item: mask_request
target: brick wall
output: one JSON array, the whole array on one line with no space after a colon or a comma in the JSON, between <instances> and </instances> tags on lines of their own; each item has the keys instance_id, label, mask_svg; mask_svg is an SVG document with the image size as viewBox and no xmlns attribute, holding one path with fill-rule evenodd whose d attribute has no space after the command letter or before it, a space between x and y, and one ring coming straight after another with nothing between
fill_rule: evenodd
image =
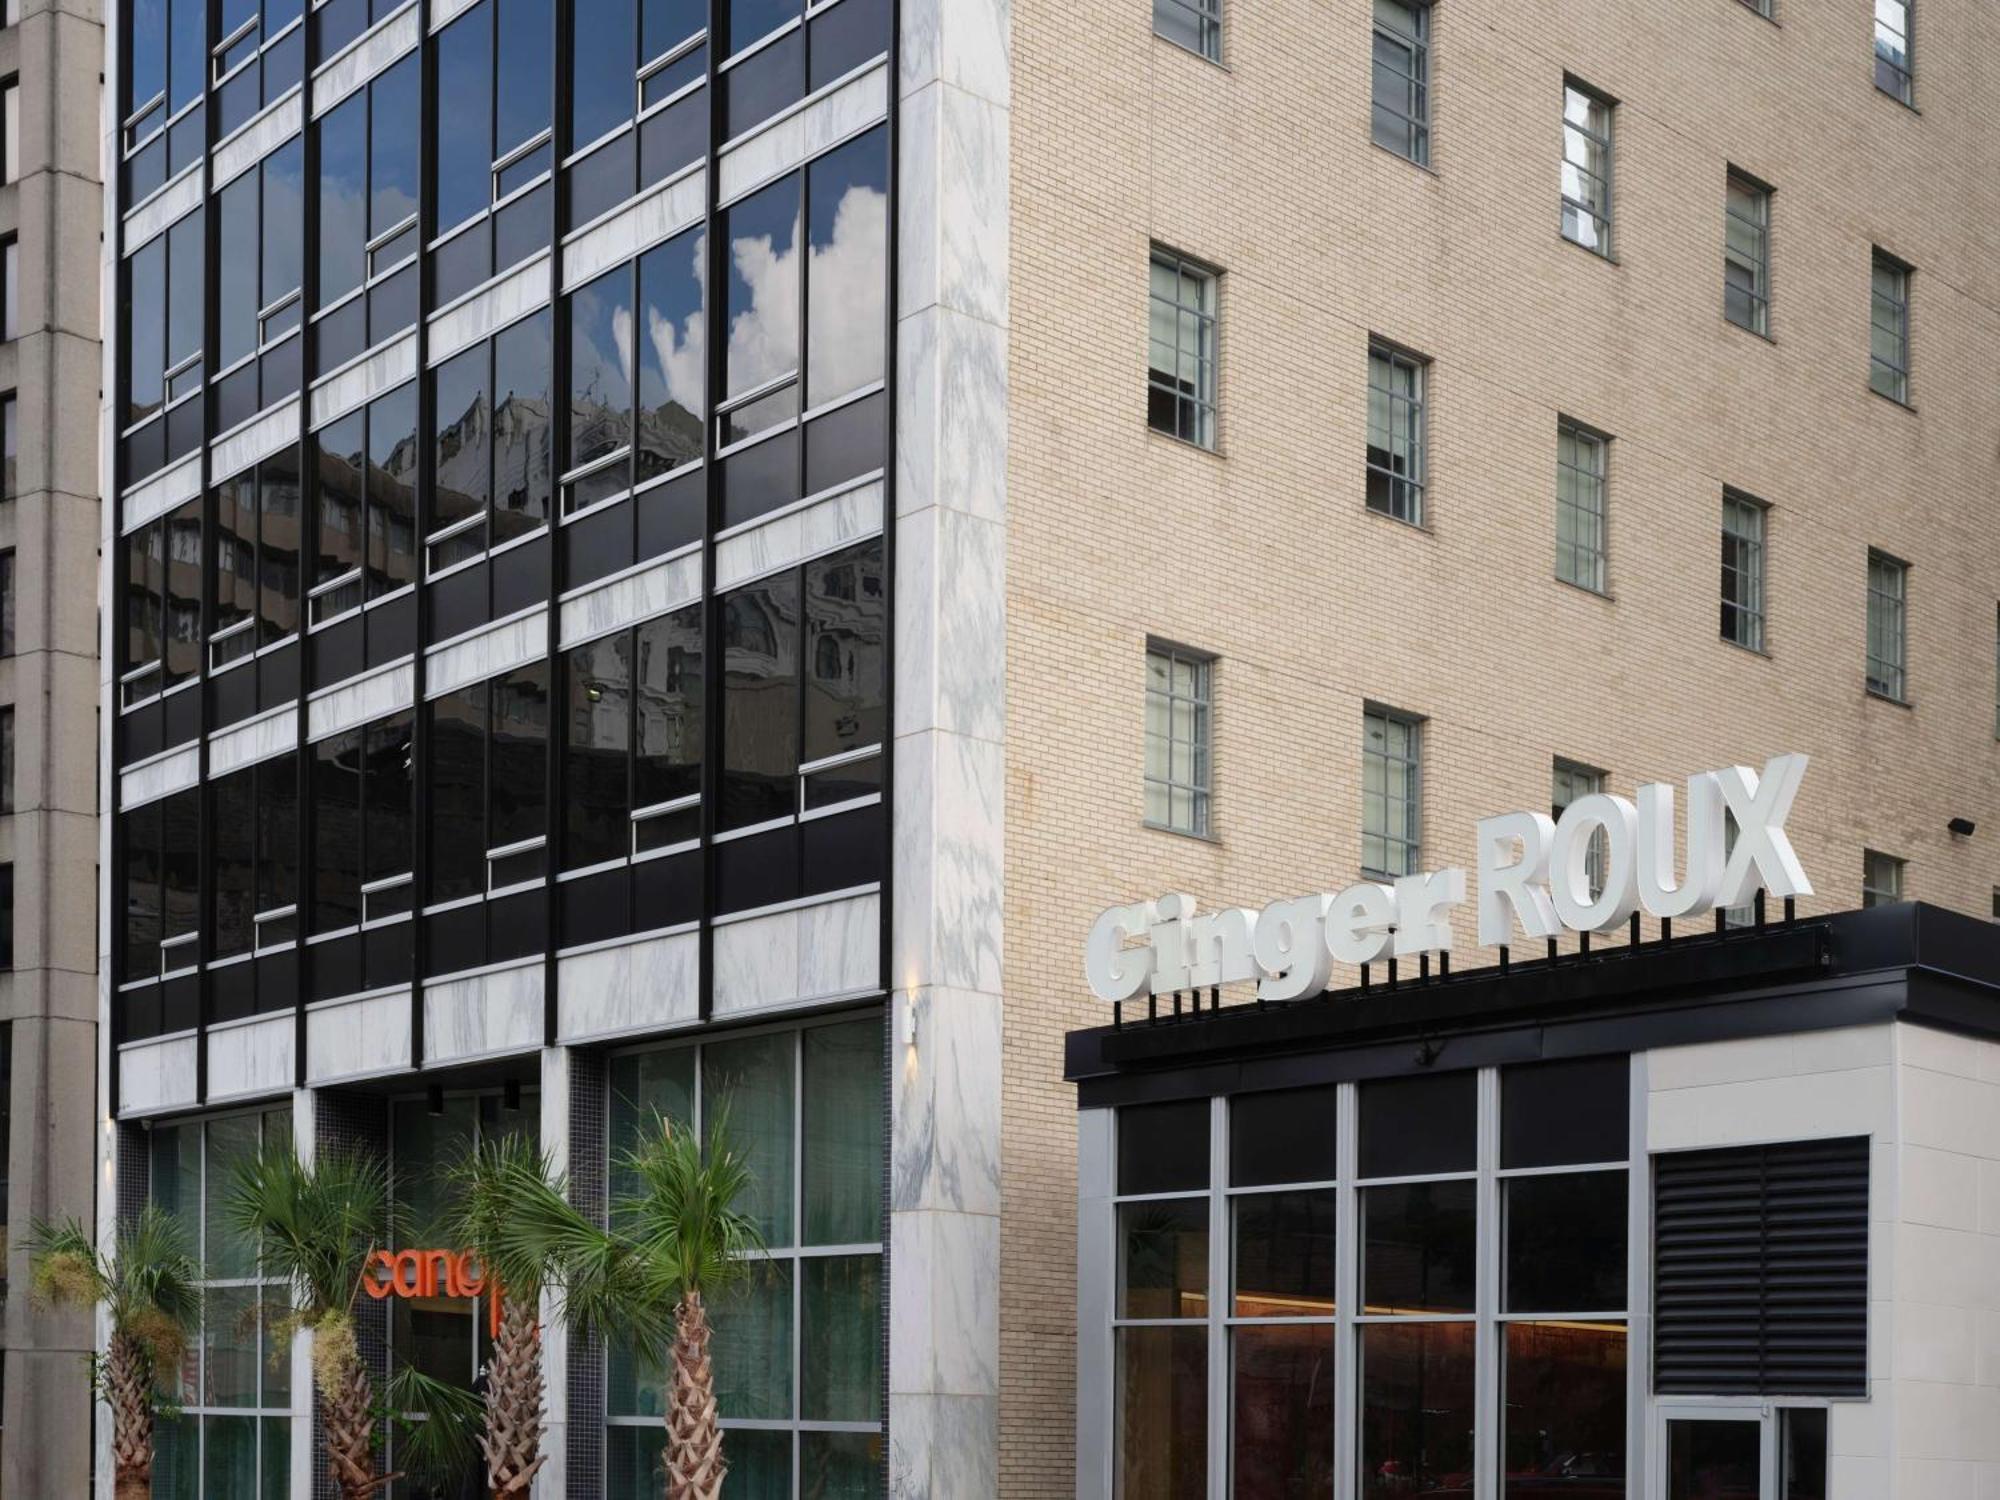
<instances>
[{"instance_id":1,"label":"brick wall","mask_svg":"<svg viewBox=\"0 0 2000 1500\"><path fill-rule=\"evenodd\" d=\"M1479 815L1545 804L1557 755L1606 768L1612 790L1795 748L1814 758L1790 826L1823 910L1858 905L1864 845L1906 857L1909 895L1984 915L2000 880L1994 673L2000 539L1993 522L1999 396L1986 355L2000 342L2000 138L1984 126L1999 98L2000 12L1961 9L1953 38L1919 34L1917 114L1873 90L1867 4L1780 0L1780 27L1731 0L1605 7L1532 0L1441 0L1434 11L1432 172L1369 143L1368 0L1226 4L1225 69L1152 38L1147 0L1017 0L1013 7L1012 270L1001 1490L1011 1496L1059 1495L1073 1484L1074 1097L1060 1079L1063 1031L1105 1019L1081 981L1082 935L1102 905L1181 888L1210 906L1337 887L1359 877L1361 705L1373 699L1426 717L1423 864L1469 863ZM1153 239L1222 267L1219 454L1194 450L1146 430L1147 249ZM1143 649L1149 632L1216 652L1213 842L1141 828ZM1431 357L1428 529L1414 530L1363 508L1367 339L1374 333ZM1559 117L1565 71L1616 98L1615 264L1562 241L1558 231ZM1555 447L1559 413L1610 433L1608 598L1554 579ZM1719 505L1725 482L1768 501L1768 656L1718 639ZM1773 185L1771 341L1722 319L1724 173L1732 164ZM1910 708L1864 695L1866 555L1874 545L1910 561ZM1869 259L1877 242L1915 265L1911 411L1868 392ZM1961 812L1982 824L1969 842L1944 829Z\"/></svg>"}]
</instances>

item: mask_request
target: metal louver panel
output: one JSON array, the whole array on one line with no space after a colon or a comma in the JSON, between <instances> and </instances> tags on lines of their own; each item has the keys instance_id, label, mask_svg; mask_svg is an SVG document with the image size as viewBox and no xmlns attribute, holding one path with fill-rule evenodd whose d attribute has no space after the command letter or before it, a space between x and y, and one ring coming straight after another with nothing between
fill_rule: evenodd
<instances>
[{"instance_id":1,"label":"metal louver panel","mask_svg":"<svg viewBox=\"0 0 2000 1500\"><path fill-rule=\"evenodd\" d=\"M1840 1140L1660 1154L1654 1157L1654 1388L1661 1394L1867 1395L1869 1143L1865 1137Z\"/></svg>"}]
</instances>

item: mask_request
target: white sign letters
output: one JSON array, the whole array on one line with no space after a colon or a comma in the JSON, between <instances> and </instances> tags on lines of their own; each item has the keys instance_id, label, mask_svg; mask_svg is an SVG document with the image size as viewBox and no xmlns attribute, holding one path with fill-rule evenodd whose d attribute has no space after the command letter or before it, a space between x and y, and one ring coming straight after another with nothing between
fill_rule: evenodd
<instances>
[{"instance_id":1,"label":"white sign letters","mask_svg":"<svg viewBox=\"0 0 2000 1500\"><path fill-rule=\"evenodd\" d=\"M1483 947L1509 943L1516 928L1532 939L1618 928L1640 909L1661 919L1682 919L1750 901L1760 888L1779 898L1811 895L1813 890L1783 828L1808 763L1802 754L1771 758L1761 774L1741 765L1690 776L1686 787L1686 858L1676 872L1676 796L1671 784L1642 785L1635 800L1601 792L1577 799L1557 821L1537 811L1481 819L1476 830L1478 941ZM1259 911L1238 907L1200 915L1192 898L1178 893L1105 910L1092 927L1086 950L1086 972L1093 994L1110 1001L1253 980L1266 1001L1295 1000L1324 990L1334 963L1354 965L1453 949L1451 909L1467 901L1467 871L1450 869L1274 902ZM1601 886L1594 890L1587 857L1602 834ZM1726 853L1726 823L1733 817L1737 837Z\"/></svg>"}]
</instances>

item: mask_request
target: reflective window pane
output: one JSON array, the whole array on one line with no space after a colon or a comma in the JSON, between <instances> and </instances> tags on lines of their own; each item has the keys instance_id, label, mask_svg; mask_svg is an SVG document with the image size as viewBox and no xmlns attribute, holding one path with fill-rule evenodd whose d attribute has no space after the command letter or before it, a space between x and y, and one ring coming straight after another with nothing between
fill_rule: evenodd
<instances>
[{"instance_id":1,"label":"reflective window pane","mask_svg":"<svg viewBox=\"0 0 2000 1500\"><path fill-rule=\"evenodd\" d=\"M630 851L630 801L628 785L631 725L631 632L623 631L576 648L565 654L566 705L563 814L565 827L562 857L564 868L577 868L627 856Z\"/></svg>"},{"instance_id":2,"label":"reflective window pane","mask_svg":"<svg viewBox=\"0 0 2000 1500\"><path fill-rule=\"evenodd\" d=\"M552 312L546 309L503 330L494 340L493 419L493 529L495 543L532 531L548 519L552 490Z\"/></svg>"},{"instance_id":3,"label":"reflective window pane","mask_svg":"<svg viewBox=\"0 0 2000 1500\"><path fill-rule=\"evenodd\" d=\"M1270 1183L1330 1181L1336 1177L1335 1085L1237 1095L1230 1103L1230 1182L1237 1187Z\"/></svg>"},{"instance_id":4,"label":"reflective window pane","mask_svg":"<svg viewBox=\"0 0 2000 1500\"><path fill-rule=\"evenodd\" d=\"M884 1438L878 1433L806 1432L800 1434L800 1494L827 1500L873 1500L883 1494Z\"/></svg>"},{"instance_id":5,"label":"reflective window pane","mask_svg":"<svg viewBox=\"0 0 2000 1500\"><path fill-rule=\"evenodd\" d=\"M1232 1494L1239 1500L1330 1500L1334 1493L1335 1425L1335 1331L1331 1325L1240 1326L1232 1330Z\"/></svg>"},{"instance_id":6,"label":"reflective window pane","mask_svg":"<svg viewBox=\"0 0 2000 1500\"><path fill-rule=\"evenodd\" d=\"M1231 1200L1234 1223L1234 1315L1241 1317L1285 1317L1332 1316L1335 1307L1335 1193L1323 1191L1242 1195Z\"/></svg>"},{"instance_id":7,"label":"reflective window pane","mask_svg":"<svg viewBox=\"0 0 2000 1500\"><path fill-rule=\"evenodd\" d=\"M805 568L805 649L808 662L802 759L809 762L882 743L886 736L886 572L881 541L875 541L811 562Z\"/></svg>"},{"instance_id":8,"label":"reflective window pane","mask_svg":"<svg viewBox=\"0 0 2000 1500\"><path fill-rule=\"evenodd\" d=\"M717 1405L724 1418L785 1419L791 1417L792 1355L792 1263L786 1260L758 1261L733 1289L717 1297L710 1306L714 1335L712 1348Z\"/></svg>"},{"instance_id":9,"label":"reflective window pane","mask_svg":"<svg viewBox=\"0 0 2000 1500\"><path fill-rule=\"evenodd\" d=\"M1501 1119L1500 1166L1505 1169L1621 1161L1628 1157L1631 1126L1629 1112L1630 1060L1621 1055L1516 1066L1501 1071Z\"/></svg>"},{"instance_id":10,"label":"reflective window pane","mask_svg":"<svg viewBox=\"0 0 2000 1500\"><path fill-rule=\"evenodd\" d=\"M1472 1171L1476 1165L1477 1079L1473 1072L1363 1082L1359 1088L1359 1175L1363 1178Z\"/></svg>"},{"instance_id":11,"label":"reflective window pane","mask_svg":"<svg viewBox=\"0 0 2000 1500\"><path fill-rule=\"evenodd\" d=\"M1207 1449L1207 1329L1200 1327L1146 1327L1119 1330L1120 1376L1118 1431L1119 1494L1151 1500L1205 1500Z\"/></svg>"},{"instance_id":12,"label":"reflective window pane","mask_svg":"<svg viewBox=\"0 0 2000 1500\"><path fill-rule=\"evenodd\" d=\"M1756 1500L1761 1494L1761 1423L1753 1420L1716 1420L1676 1420L1667 1422L1666 1500Z\"/></svg>"},{"instance_id":13,"label":"reflective window pane","mask_svg":"<svg viewBox=\"0 0 2000 1500\"><path fill-rule=\"evenodd\" d=\"M1504 1394L1503 1469L1505 1494L1515 1500L1545 1500L1558 1494L1607 1499L1626 1494L1627 1340L1624 1325L1514 1322L1504 1325Z\"/></svg>"},{"instance_id":14,"label":"reflective window pane","mask_svg":"<svg viewBox=\"0 0 2000 1500\"><path fill-rule=\"evenodd\" d=\"M438 110L436 226L441 231L452 228L488 206L491 194L492 26L495 0L491 0L460 16L438 34L436 44L438 98L448 102Z\"/></svg>"},{"instance_id":15,"label":"reflective window pane","mask_svg":"<svg viewBox=\"0 0 2000 1500\"><path fill-rule=\"evenodd\" d=\"M808 169L809 253L806 407L811 408L883 378L886 325L887 128L879 128L816 159Z\"/></svg>"},{"instance_id":16,"label":"reflective window pane","mask_svg":"<svg viewBox=\"0 0 2000 1500\"><path fill-rule=\"evenodd\" d=\"M326 306L362 283L368 230L367 169L367 90L361 91L327 111L319 120L319 306Z\"/></svg>"},{"instance_id":17,"label":"reflective window pane","mask_svg":"<svg viewBox=\"0 0 2000 1500\"><path fill-rule=\"evenodd\" d=\"M881 1209L883 1160L883 1024L872 1020L808 1029L802 1037L805 1100L803 1127L804 1242L810 1244L865 1244L882 1239Z\"/></svg>"},{"instance_id":18,"label":"reflective window pane","mask_svg":"<svg viewBox=\"0 0 2000 1500\"><path fill-rule=\"evenodd\" d=\"M1398 1497L1434 1491L1470 1496L1474 1433L1474 1325L1470 1323L1391 1323L1364 1325L1360 1330L1361 1410L1359 1494L1364 1497Z\"/></svg>"},{"instance_id":19,"label":"reflective window pane","mask_svg":"<svg viewBox=\"0 0 2000 1500\"><path fill-rule=\"evenodd\" d=\"M1513 1312L1613 1311L1625 1307L1628 1228L1627 1173L1620 1171L1511 1178L1504 1183L1506 1307Z\"/></svg>"},{"instance_id":20,"label":"reflective window pane","mask_svg":"<svg viewBox=\"0 0 2000 1500\"><path fill-rule=\"evenodd\" d=\"M729 266L726 315L725 395L732 396L762 386L798 366L800 281L797 255L800 179L796 173L740 201L727 209L725 236Z\"/></svg>"},{"instance_id":21,"label":"reflective window pane","mask_svg":"<svg viewBox=\"0 0 2000 1500\"><path fill-rule=\"evenodd\" d=\"M797 799L798 731L797 665L800 579L798 573L787 573L728 594L724 600L723 768L719 820L723 829L752 825L795 812Z\"/></svg>"},{"instance_id":22,"label":"reflective window pane","mask_svg":"<svg viewBox=\"0 0 2000 1500\"><path fill-rule=\"evenodd\" d=\"M881 1416L882 1350L880 1257L872 1254L856 1256L815 1256L800 1259L803 1323L800 1348L800 1416L806 1420L875 1421Z\"/></svg>"},{"instance_id":23,"label":"reflective window pane","mask_svg":"<svg viewBox=\"0 0 2000 1500\"><path fill-rule=\"evenodd\" d=\"M1119 1316L1134 1318L1196 1318L1207 1316L1209 1251L1207 1198L1193 1198L1118 1204L1120 1271Z\"/></svg>"},{"instance_id":24,"label":"reflective window pane","mask_svg":"<svg viewBox=\"0 0 2000 1500\"><path fill-rule=\"evenodd\" d=\"M571 298L571 368L570 377L571 453L568 467L575 468L618 450L631 441L632 373L632 269L627 265L601 276L578 291Z\"/></svg>"},{"instance_id":25,"label":"reflective window pane","mask_svg":"<svg viewBox=\"0 0 2000 1500\"><path fill-rule=\"evenodd\" d=\"M648 807L700 792L703 749L703 620L699 605L642 624L636 631L635 659L637 728L633 807Z\"/></svg>"},{"instance_id":26,"label":"reflective window pane","mask_svg":"<svg viewBox=\"0 0 2000 1500\"><path fill-rule=\"evenodd\" d=\"M1206 1188L1210 1182L1209 1100L1204 1098L1159 1104L1127 1106L1117 1116L1118 1158L1116 1191L1122 1195L1157 1193Z\"/></svg>"},{"instance_id":27,"label":"reflective window pane","mask_svg":"<svg viewBox=\"0 0 2000 1500\"><path fill-rule=\"evenodd\" d=\"M706 351L704 285L705 233L692 229L645 255L639 262L638 391L638 483L702 457Z\"/></svg>"},{"instance_id":28,"label":"reflective window pane","mask_svg":"<svg viewBox=\"0 0 2000 1500\"><path fill-rule=\"evenodd\" d=\"M1405 1312L1453 1313L1473 1311L1476 1280L1476 1184L1469 1180L1366 1188L1359 1197L1365 1227L1361 1270L1364 1311L1371 1314Z\"/></svg>"},{"instance_id":29,"label":"reflective window pane","mask_svg":"<svg viewBox=\"0 0 2000 1500\"><path fill-rule=\"evenodd\" d=\"M702 1054L702 1110L704 1135L711 1134L726 1115L726 1140L747 1161L752 1177L740 1207L756 1221L769 1246L792 1244L794 1037L790 1034L770 1034L704 1047Z\"/></svg>"},{"instance_id":30,"label":"reflective window pane","mask_svg":"<svg viewBox=\"0 0 2000 1500\"><path fill-rule=\"evenodd\" d=\"M1780 1409L1778 1430L1779 1500L1828 1500L1828 1410L1823 1407L1795 1407Z\"/></svg>"}]
</instances>

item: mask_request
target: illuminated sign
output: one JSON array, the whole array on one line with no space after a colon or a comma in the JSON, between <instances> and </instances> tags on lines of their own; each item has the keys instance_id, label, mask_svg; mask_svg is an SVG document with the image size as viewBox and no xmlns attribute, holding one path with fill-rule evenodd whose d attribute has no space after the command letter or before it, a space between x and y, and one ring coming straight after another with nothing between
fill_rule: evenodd
<instances>
[{"instance_id":1,"label":"illuminated sign","mask_svg":"<svg viewBox=\"0 0 2000 1500\"><path fill-rule=\"evenodd\" d=\"M380 1301L393 1296L405 1298L474 1298L488 1291L488 1280L475 1254L438 1249L412 1249L399 1251L379 1250L373 1256L361 1283L370 1298ZM502 1291L496 1281L491 1287L488 1310L489 1332L497 1338L500 1323Z\"/></svg>"},{"instance_id":2,"label":"illuminated sign","mask_svg":"<svg viewBox=\"0 0 2000 1500\"><path fill-rule=\"evenodd\" d=\"M1739 765L1687 778L1686 859L1677 872L1675 788L1666 782L1641 786L1634 800L1602 792L1578 798L1556 820L1541 812L1514 812L1480 820L1477 825L1477 936L1481 945L1508 944L1516 926L1531 939L1616 929L1641 909L1662 920L1684 919L1751 901L1760 889L1780 898L1812 895L1812 888L1783 828L1807 766L1806 755L1772 757L1761 773ZM1238 907L1199 915L1192 897L1180 894L1109 908L1094 923L1086 947L1086 974L1093 993L1108 1002L1254 980L1262 1000L1295 1000L1325 989L1334 962L1352 965L1452 950L1451 909L1467 901L1467 871L1448 869L1274 902L1259 911ZM1600 872L1589 867L1594 844L1604 851Z\"/></svg>"}]
</instances>

